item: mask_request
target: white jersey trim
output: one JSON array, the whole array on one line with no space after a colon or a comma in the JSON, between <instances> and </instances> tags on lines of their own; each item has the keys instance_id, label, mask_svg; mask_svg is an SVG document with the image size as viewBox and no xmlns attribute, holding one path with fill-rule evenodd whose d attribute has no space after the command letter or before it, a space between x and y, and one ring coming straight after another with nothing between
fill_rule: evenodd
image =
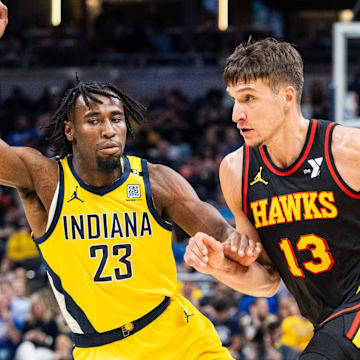
<instances>
[{"instance_id":1,"label":"white jersey trim","mask_svg":"<svg viewBox=\"0 0 360 360\"><path fill-rule=\"evenodd\" d=\"M46 231L48 230L51 224L54 217L58 200L59 191L60 185L60 183L58 182L51 204L49 211L48 219L47 222Z\"/></svg>"},{"instance_id":2,"label":"white jersey trim","mask_svg":"<svg viewBox=\"0 0 360 360\"><path fill-rule=\"evenodd\" d=\"M62 313L66 321L70 328L73 333L84 334L84 333L81 329L79 324L71 315L67 310L66 308L64 295L57 291L55 287L52 279L49 273L47 273L49 280L51 286Z\"/></svg>"}]
</instances>

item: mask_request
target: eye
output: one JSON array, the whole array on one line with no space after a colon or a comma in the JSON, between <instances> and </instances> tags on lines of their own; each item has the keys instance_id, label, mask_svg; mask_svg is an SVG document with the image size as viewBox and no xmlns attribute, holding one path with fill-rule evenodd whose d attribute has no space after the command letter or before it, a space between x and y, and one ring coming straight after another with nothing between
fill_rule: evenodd
<instances>
[{"instance_id":1,"label":"eye","mask_svg":"<svg viewBox=\"0 0 360 360\"><path fill-rule=\"evenodd\" d=\"M250 101L254 100L254 97L251 95L246 95L245 99L247 100L245 101Z\"/></svg>"},{"instance_id":2,"label":"eye","mask_svg":"<svg viewBox=\"0 0 360 360\"><path fill-rule=\"evenodd\" d=\"M92 125L97 125L99 121L97 120L99 119L88 119L88 123Z\"/></svg>"},{"instance_id":3,"label":"eye","mask_svg":"<svg viewBox=\"0 0 360 360\"><path fill-rule=\"evenodd\" d=\"M123 120L123 118L121 117L114 117L112 120L113 122L118 123L122 122Z\"/></svg>"}]
</instances>

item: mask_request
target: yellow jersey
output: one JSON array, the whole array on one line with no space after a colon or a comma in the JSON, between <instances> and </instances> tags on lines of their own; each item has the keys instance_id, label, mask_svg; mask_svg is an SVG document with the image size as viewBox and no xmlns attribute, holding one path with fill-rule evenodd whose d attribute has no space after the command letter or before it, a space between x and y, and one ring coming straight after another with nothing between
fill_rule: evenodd
<instances>
[{"instance_id":1,"label":"yellow jersey","mask_svg":"<svg viewBox=\"0 0 360 360\"><path fill-rule=\"evenodd\" d=\"M72 164L72 155L58 161L59 171L59 184L51 206L48 227L44 236L34 239L40 252L48 272L49 279L60 307L73 333L80 334L93 334L107 332L140 318L159 305L165 298L173 295L176 290L176 268L171 245L171 225L163 220L154 208L146 160L131 156L124 156L124 170L120 178L114 183L106 187L95 187L85 184L76 173Z\"/></svg>"}]
</instances>

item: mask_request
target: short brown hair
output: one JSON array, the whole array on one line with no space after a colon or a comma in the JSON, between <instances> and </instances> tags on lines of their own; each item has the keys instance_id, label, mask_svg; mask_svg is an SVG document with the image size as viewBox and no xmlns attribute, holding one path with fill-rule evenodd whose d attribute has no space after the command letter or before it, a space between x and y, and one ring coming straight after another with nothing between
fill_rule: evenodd
<instances>
[{"instance_id":1,"label":"short brown hair","mask_svg":"<svg viewBox=\"0 0 360 360\"><path fill-rule=\"evenodd\" d=\"M258 79L266 80L273 91L279 91L279 85L289 85L293 86L296 92L296 102L300 106L302 92L304 80L303 73L303 62L300 54L290 43L279 41L273 38L268 38L258 41L248 41L237 46L235 50L227 59L224 71L224 80L227 85L236 85L240 80L245 82Z\"/></svg>"}]
</instances>

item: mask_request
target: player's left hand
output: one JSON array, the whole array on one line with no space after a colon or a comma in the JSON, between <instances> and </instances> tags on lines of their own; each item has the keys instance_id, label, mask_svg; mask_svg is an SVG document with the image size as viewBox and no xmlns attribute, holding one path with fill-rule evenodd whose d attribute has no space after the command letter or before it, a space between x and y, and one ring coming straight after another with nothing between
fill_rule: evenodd
<instances>
[{"instance_id":1,"label":"player's left hand","mask_svg":"<svg viewBox=\"0 0 360 360\"><path fill-rule=\"evenodd\" d=\"M0 1L0 38L3 36L5 29L8 23L8 10L6 6Z\"/></svg>"},{"instance_id":2,"label":"player's left hand","mask_svg":"<svg viewBox=\"0 0 360 360\"><path fill-rule=\"evenodd\" d=\"M225 256L230 259L238 263L243 266L248 266L252 264L259 256L262 250L262 246L260 242L250 239L247 235L239 233L235 231L223 244L223 251Z\"/></svg>"}]
</instances>

